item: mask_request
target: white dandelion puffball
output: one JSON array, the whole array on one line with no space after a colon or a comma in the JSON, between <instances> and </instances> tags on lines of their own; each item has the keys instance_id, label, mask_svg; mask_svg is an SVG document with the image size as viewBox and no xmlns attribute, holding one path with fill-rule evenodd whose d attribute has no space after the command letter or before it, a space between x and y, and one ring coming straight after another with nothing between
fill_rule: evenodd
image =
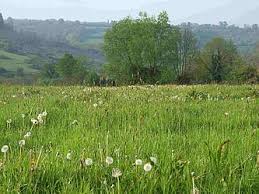
<instances>
[{"instance_id":1,"label":"white dandelion puffball","mask_svg":"<svg viewBox=\"0 0 259 194\"><path fill-rule=\"evenodd\" d=\"M72 158L72 153L69 152L66 156L67 161L68 160L71 160Z\"/></svg>"},{"instance_id":2,"label":"white dandelion puffball","mask_svg":"<svg viewBox=\"0 0 259 194\"><path fill-rule=\"evenodd\" d=\"M25 118L25 114L21 114L21 117L24 118Z\"/></svg>"},{"instance_id":3,"label":"white dandelion puffball","mask_svg":"<svg viewBox=\"0 0 259 194\"><path fill-rule=\"evenodd\" d=\"M91 158L87 158L85 161L85 165L87 166L91 166L93 164L93 160Z\"/></svg>"},{"instance_id":4,"label":"white dandelion puffball","mask_svg":"<svg viewBox=\"0 0 259 194\"><path fill-rule=\"evenodd\" d=\"M39 124L43 124L44 122L44 121L41 116L39 119L38 117L38 122Z\"/></svg>"},{"instance_id":5,"label":"white dandelion puffball","mask_svg":"<svg viewBox=\"0 0 259 194\"><path fill-rule=\"evenodd\" d=\"M3 153L7 153L9 149L8 145L4 145L1 149L2 154Z\"/></svg>"},{"instance_id":6,"label":"white dandelion puffball","mask_svg":"<svg viewBox=\"0 0 259 194\"><path fill-rule=\"evenodd\" d=\"M46 109L41 115L45 117L46 117L48 113L47 114Z\"/></svg>"},{"instance_id":7,"label":"white dandelion puffball","mask_svg":"<svg viewBox=\"0 0 259 194\"><path fill-rule=\"evenodd\" d=\"M157 158L155 157L150 157L151 162L154 162L152 163L157 164Z\"/></svg>"},{"instance_id":8,"label":"white dandelion puffball","mask_svg":"<svg viewBox=\"0 0 259 194\"><path fill-rule=\"evenodd\" d=\"M109 166L110 165L113 163L113 158L111 157L106 157L106 162Z\"/></svg>"},{"instance_id":9,"label":"white dandelion puffball","mask_svg":"<svg viewBox=\"0 0 259 194\"><path fill-rule=\"evenodd\" d=\"M37 118L38 120L42 120L43 115L41 114L39 114Z\"/></svg>"},{"instance_id":10,"label":"white dandelion puffball","mask_svg":"<svg viewBox=\"0 0 259 194\"><path fill-rule=\"evenodd\" d=\"M24 136L25 139L29 138L30 136L31 138L31 132L27 132Z\"/></svg>"},{"instance_id":11,"label":"white dandelion puffball","mask_svg":"<svg viewBox=\"0 0 259 194\"><path fill-rule=\"evenodd\" d=\"M6 122L8 123L6 124L11 124L12 123L12 119L8 119Z\"/></svg>"},{"instance_id":12,"label":"white dandelion puffball","mask_svg":"<svg viewBox=\"0 0 259 194\"><path fill-rule=\"evenodd\" d=\"M113 168L112 171L112 177L117 178L121 176L122 176L122 174L121 170L117 168Z\"/></svg>"},{"instance_id":13,"label":"white dandelion puffball","mask_svg":"<svg viewBox=\"0 0 259 194\"><path fill-rule=\"evenodd\" d=\"M37 125L38 124L38 120L34 119L31 119L31 121L33 125Z\"/></svg>"},{"instance_id":14,"label":"white dandelion puffball","mask_svg":"<svg viewBox=\"0 0 259 194\"><path fill-rule=\"evenodd\" d=\"M98 105L96 102L95 104L92 105L96 108Z\"/></svg>"},{"instance_id":15,"label":"white dandelion puffball","mask_svg":"<svg viewBox=\"0 0 259 194\"><path fill-rule=\"evenodd\" d=\"M135 161L135 165L138 166L139 166L143 164L143 161L140 159L138 159Z\"/></svg>"},{"instance_id":16,"label":"white dandelion puffball","mask_svg":"<svg viewBox=\"0 0 259 194\"><path fill-rule=\"evenodd\" d=\"M152 170L152 165L149 163L148 163L144 165L144 169L147 173L148 172Z\"/></svg>"},{"instance_id":17,"label":"white dandelion puffball","mask_svg":"<svg viewBox=\"0 0 259 194\"><path fill-rule=\"evenodd\" d=\"M21 147L25 146L25 142L26 144L25 140L20 140L19 143L20 148Z\"/></svg>"}]
</instances>

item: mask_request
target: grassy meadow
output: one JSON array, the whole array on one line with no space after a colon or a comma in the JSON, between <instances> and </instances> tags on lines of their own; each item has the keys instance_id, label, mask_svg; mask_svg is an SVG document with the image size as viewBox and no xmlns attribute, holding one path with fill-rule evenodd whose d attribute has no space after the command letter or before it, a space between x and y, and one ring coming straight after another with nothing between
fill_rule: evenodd
<instances>
[{"instance_id":1,"label":"grassy meadow","mask_svg":"<svg viewBox=\"0 0 259 194\"><path fill-rule=\"evenodd\" d=\"M126 193L190 193L194 194L203 193L259 193L259 90L258 85L231 86L219 85L201 86L135 86L112 88L62 87L38 87L0 86L0 149L0 193Z\"/></svg>"},{"instance_id":2,"label":"grassy meadow","mask_svg":"<svg viewBox=\"0 0 259 194\"><path fill-rule=\"evenodd\" d=\"M39 71L32 69L32 64L29 64L30 57L29 56L25 56L11 53L1 50L0 51L0 67L5 68L7 71L16 72L17 68L21 68L20 67L24 68L24 72L27 73L35 73Z\"/></svg>"}]
</instances>

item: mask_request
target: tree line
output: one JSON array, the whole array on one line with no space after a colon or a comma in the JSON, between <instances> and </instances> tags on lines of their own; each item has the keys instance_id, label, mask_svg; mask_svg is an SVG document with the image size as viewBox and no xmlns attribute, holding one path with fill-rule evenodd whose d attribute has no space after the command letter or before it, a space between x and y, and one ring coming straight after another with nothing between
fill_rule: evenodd
<instances>
[{"instance_id":1,"label":"tree line","mask_svg":"<svg viewBox=\"0 0 259 194\"><path fill-rule=\"evenodd\" d=\"M168 16L166 12L161 12L158 17L150 17L145 13L141 13L137 19L133 19L129 17L122 20L114 24L111 29L106 32L104 40L104 49L108 62L104 69L108 77L115 80L122 84L138 84L142 83L153 84L157 83L161 84L174 83L211 83L232 82L236 83L247 82L254 82L258 81L258 67L245 58L240 55L236 46L231 40L226 40L219 37L214 38L203 47L200 50L197 45L197 40L188 25L183 28L176 27L170 24Z\"/></svg>"},{"instance_id":2,"label":"tree line","mask_svg":"<svg viewBox=\"0 0 259 194\"><path fill-rule=\"evenodd\" d=\"M141 13L137 19L133 19L129 17L117 22L113 22L112 27L105 33L103 50L105 54L107 63L103 65L100 71L94 72L87 70L87 62L73 57L72 55L66 54L55 66L45 65L42 72L45 77L53 79L54 78L67 83L84 83L98 85L108 83L120 85L135 84L164 84L177 83L181 84L204 83L256 83L259 79L258 69L259 59L259 49L248 56L241 55L233 41L219 37L215 37L201 48L198 45L196 37L188 24L183 27L171 25L168 16L166 12L162 12L156 17L150 17L145 13Z\"/></svg>"}]
</instances>

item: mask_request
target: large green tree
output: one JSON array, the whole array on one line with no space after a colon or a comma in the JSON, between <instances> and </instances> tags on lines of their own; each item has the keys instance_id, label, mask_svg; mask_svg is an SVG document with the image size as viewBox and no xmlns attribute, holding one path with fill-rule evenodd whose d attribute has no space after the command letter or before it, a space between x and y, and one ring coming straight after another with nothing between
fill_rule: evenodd
<instances>
[{"instance_id":1,"label":"large green tree","mask_svg":"<svg viewBox=\"0 0 259 194\"><path fill-rule=\"evenodd\" d=\"M153 17L148 17L146 13L140 13L139 18L135 19L127 18L115 23L112 27L105 35L104 50L109 63L106 67L110 76L120 82L133 83L138 83L142 82L149 83L154 83L160 81L163 77L164 73L168 74L173 74L178 63L178 43L181 36L180 30L176 27L170 25L168 16L166 12L161 12L157 18ZM168 76L169 79L172 79L172 76Z\"/></svg>"},{"instance_id":2,"label":"large green tree","mask_svg":"<svg viewBox=\"0 0 259 194\"><path fill-rule=\"evenodd\" d=\"M206 45L202 51L201 55L200 60L199 72L197 72L202 78L200 79L206 79L204 80L211 81L220 82L222 81L231 79L231 72L240 65L241 61L241 59L239 55L236 47L232 41L230 40L226 40L222 38L214 38L208 43Z\"/></svg>"},{"instance_id":3,"label":"large green tree","mask_svg":"<svg viewBox=\"0 0 259 194\"><path fill-rule=\"evenodd\" d=\"M74 58L73 55L69 54L65 54L64 57L59 60L56 66L57 71L60 77L62 77L64 81L68 82L69 83L82 83L84 80L87 73L86 67L84 65L81 60Z\"/></svg>"}]
</instances>

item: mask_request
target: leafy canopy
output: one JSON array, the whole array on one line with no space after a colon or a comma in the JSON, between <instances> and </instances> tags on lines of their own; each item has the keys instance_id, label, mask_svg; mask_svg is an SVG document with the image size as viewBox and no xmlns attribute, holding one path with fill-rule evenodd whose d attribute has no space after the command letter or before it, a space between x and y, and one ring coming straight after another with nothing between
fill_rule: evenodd
<instances>
[{"instance_id":1,"label":"leafy canopy","mask_svg":"<svg viewBox=\"0 0 259 194\"><path fill-rule=\"evenodd\" d=\"M135 19L128 17L114 24L112 28L105 34L104 50L109 64L107 68L109 71L111 76L118 81L136 83L143 82L153 83L159 81L163 75L162 76L163 69L172 70L174 65L176 65L178 40L181 38L179 28L170 25L168 16L166 12L161 12L157 18L153 17L148 17L146 13L140 13L139 18Z\"/></svg>"}]
</instances>

